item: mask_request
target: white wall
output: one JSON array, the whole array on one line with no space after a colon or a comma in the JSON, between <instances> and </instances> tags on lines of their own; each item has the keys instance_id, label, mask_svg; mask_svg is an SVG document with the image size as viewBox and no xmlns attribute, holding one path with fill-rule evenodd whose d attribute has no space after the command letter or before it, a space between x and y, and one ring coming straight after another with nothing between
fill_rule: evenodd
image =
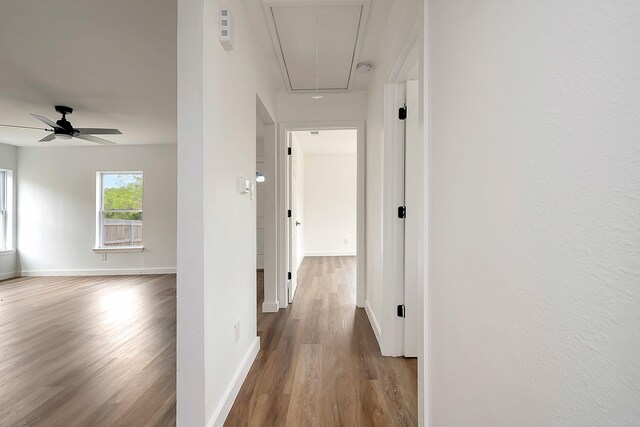
<instances>
[{"instance_id":1,"label":"white wall","mask_svg":"<svg viewBox=\"0 0 640 427\"><path fill-rule=\"evenodd\" d=\"M219 3L215 1L178 0L178 132L179 208L178 212L180 236L186 238L178 240L178 311L177 408L178 426L222 425L245 375L258 350L259 341L256 331L256 205L247 194L240 194L237 189L237 177L255 178L256 154L256 93L275 118L275 88L271 81L242 6L238 1L226 2L234 17L235 43L233 51L225 51L217 40Z\"/></svg>"},{"instance_id":2,"label":"white wall","mask_svg":"<svg viewBox=\"0 0 640 427\"><path fill-rule=\"evenodd\" d=\"M311 94L295 94L278 92L277 96L277 107L278 121L282 123L295 122L336 121L344 121L365 120L367 113L367 95L365 91L354 91L343 93L328 93L324 94L322 99L316 100L311 97Z\"/></svg>"},{"instance_id":3,"label":"white wall","mask_svg":"<svg viewBox=\"0 0 640 427\"><path fill-rule=\"evenodd\" d=\"M20 172L17 189L18 199L18 241L20 262L23 275L156 273L176 271L176 145L145 146L39 147L19 147L18 152L18 168ZM144 171L143 228L144 252L138 253L109 254L104 262L99 254L94 254L96 222L96 171Z\"/></svg>"},{"instance_id":4,"label":"white wall","mask_svg":"<svg viewBox=\"0 0 640 427\"><path fill-rule=\"evenodd\" d=\"M432 426L510 426L517 425L562 426L637 426L640 422L640 291L640 45L640 2L582 1L541 2L527 1L474 2L457 0L429 0L430 76L430 234L429 283L430 415Z\"/></svg>"},{"instance_id":5,"label":"white wall","mask_svg":"<svg viewBox=\"0 0 640 427\"><path fill-rule=\"evenodd\" d=\"M265 252L264 235L265 195L265 182L261 183L256 183L256 214L257 218L256 223L256 228L257 232L256 239L256 267L259 269L264 269L264 258ZM265 168L264 149L265 139L264 141L265 126L257 116L256 121L256 169L264 173Z\"/></svg>"},{"instance_id":6,"label":"white wall","mask_svg":"<svg viewBox=\"0 0 640 427\"><path fill-rule=\"evenodd\" d=\"M18 178L17 167L17 151L16 147L4 144L0 144L0 169L13 170L14 204L13 209L14 217L12 230L15 247L16 227L15 215L16 209L16 193L15 195L16 179ZM15 276L18 269L17 262L17 256L16 251L8 251L0 254L0 280L10 278Z\"/></svg>"},{"instance_id":7,"label":"white wall","mask_svg":"<svg viewBox=\"0 0 640 427\"><path fill-rule=\"evenodd\" d=\"M256 212L257 216L256 221L256 265L257 269L264 269L265 246L264 243L264 224L265 202L265 182L260 183L256 183ZM257 171L264 167L264 162L256 162Z\"/></svg>"},{"instance_id":8,"label":"white wall","mask_svg":"<svg viewBox=\"0 0 640 427\"><path fill-rule=\"evenodd\" d=\"M305 256L331 256L356 255L357 156L352 154L305 154L304 184L305 228L304 250Z\"/></svg>"}]
</instances>

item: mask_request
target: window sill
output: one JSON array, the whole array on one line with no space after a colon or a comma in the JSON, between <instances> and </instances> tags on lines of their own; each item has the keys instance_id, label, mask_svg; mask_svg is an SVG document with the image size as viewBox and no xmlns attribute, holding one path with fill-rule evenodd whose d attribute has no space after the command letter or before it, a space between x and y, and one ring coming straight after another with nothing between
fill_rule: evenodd
<instances>
[{"instance_id":1,"label":"window sill","mask_svg":"<svg viewBox=\"0 0 640 427\"><path fill-rule=\"evenodd\" d=\"M126 247L116 247L96 248L92 248L93 252L97 254L108 253L138 253L143 252L145 246L130 246Z\"/></svg>"},{"instance_id":2,"label":"window sill","mask_svg":"<svg viewBox=\"0 0 640 427\"><path fill-rule=\"evenodd\" d=\"M12 250L0 250L0 256L6 256L15 254L16 250L14 249L10 249Z\"/></svg>"}]
</instances>

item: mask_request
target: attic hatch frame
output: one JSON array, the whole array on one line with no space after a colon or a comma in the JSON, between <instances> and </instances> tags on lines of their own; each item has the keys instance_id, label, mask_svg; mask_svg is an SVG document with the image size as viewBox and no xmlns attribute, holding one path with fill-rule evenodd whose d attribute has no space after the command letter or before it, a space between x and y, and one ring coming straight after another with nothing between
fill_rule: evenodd
<instances>
[{"instance_id":1,"label":"attic hatch frame","mask_svg":"<svg viewBox=\"0 0 640 427\"><path fill-rule=\"evenodd\" d=\"M316 92L316 88L310 89L293 89L276 24L273 9L280 7L320 7L331 6L335 7L344 6L361 6L360 17L356 37L356 41L352 55L347 87L343 88L319 89L318 93L342 93L350 91L352 88L357 65L360 61L360 54L370 12L371 0L311 0L307 1L293 0L262 0L262 3L273 46L280 68L285 85L289 93L304 93L312 94Z\"/></svg>"}]
</instances>

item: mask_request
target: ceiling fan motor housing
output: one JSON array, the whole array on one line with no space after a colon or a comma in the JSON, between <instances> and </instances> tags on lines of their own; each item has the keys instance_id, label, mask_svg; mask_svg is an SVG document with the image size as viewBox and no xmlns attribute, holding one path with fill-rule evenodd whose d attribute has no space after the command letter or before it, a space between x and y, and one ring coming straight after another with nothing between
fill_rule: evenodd
<instances>
[{"instance_id":1,"label":"ceiling fan motor housing","mask_svg":"<svg viewBox=\"0 0 640 427\"><path fill-rule=\"evenodd\" d=\"M63 115L70 114L73 112L73 108L65 106L57 105L56 107L55 105L55 110Z\"/></svg>"},{"instance_id":2,"label":"ceiling fan motor housing","mask_svg":"<svg viewBox=\"0 0 640 427\"><path fill-rule=\"evenodd\" d=\"M62 129L54 129L54 133L58 136L59 135L64 137L65 135L72 136L74 133L74 129L71 123L65 119L66 114L70 114L73 112L73 108L65 106L58 105L54 107L56 111L63 115L61 119L56 122Z\"/></svg>"}]
</instances>

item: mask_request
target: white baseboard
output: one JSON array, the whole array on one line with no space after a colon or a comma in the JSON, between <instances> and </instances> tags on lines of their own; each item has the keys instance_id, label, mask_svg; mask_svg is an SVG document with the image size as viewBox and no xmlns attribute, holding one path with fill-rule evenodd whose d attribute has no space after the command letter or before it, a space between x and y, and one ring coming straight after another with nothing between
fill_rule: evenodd
<instances>
[{"instance_id":1,"label":"white baseboard","mask_svg":"<svg viewBox=\"0 0 640 427\"><path fill-rule=\"evenodd\" d=\"M11 272L7 273L4 273L0 274L0 280L4 280L11 279L16 277L20 277L20 274L16 272Z\"/></svg>"},{"instance_id":2,"label":"white baseboard","mask_svg":"<svg viewBox=\"0 0 640 427\"><path fill-rule=\"evenodd\" d=\"M223 398L224 399L218 406L207 425L211 427L222 427L230 411L244 381L260 349L260 338L256 337L253 343L246 354L234 376L231 383L227 389Z\"/></svg>"},{"instance_id":3,"label":"white baseboard","mask_svg":"<svg viewBox=\"0 0 640 427\"><path fill-rule=\"evenodd\" d=\"M279 303L278 301L272 302L264 301L262 305L262 312L270 312L270 313L274 312L278 312L279 308Z\"/></svg>"},{"instance_id":4,"label":"white baseboard","mask_svg":"<svg viewBox=\"0 0 640 427\"><path fill-rule=\"evenodd\" d=\"M320 257L341 256L356 256L356 252L354 251L346 251L342 252L338 251L335 252L332 251L328 252L309 252L305 253L305 256L314 257Z\"/></svg>"},{"instance_id":5,"label":"white baseboard","mask_svg":"<svg viewBox=\"0 0 640 427\"><path fill-rule=\"evenodd\" d=\"M369 300L365 300L365 311L368 317L373 330L377 340L380 347L382 347L381 334L381 330L378 322L375 316L373 309L371 308Z\"/></svg>"},{"instance_id":6,"label":"white baseboard","mask_svg":"<svg viewBox=\"0 0 640 427\"><path fill-rule=\"evenodd\" d=\"M97 276L120 275L142 275L165 274L176 274L176 267L169 267L167 268L148 268L126 269L108 269L94 270L90 269L72 270L23 270L20 275L24 277L41 276Z\"/></svg>"}]
</instances>

